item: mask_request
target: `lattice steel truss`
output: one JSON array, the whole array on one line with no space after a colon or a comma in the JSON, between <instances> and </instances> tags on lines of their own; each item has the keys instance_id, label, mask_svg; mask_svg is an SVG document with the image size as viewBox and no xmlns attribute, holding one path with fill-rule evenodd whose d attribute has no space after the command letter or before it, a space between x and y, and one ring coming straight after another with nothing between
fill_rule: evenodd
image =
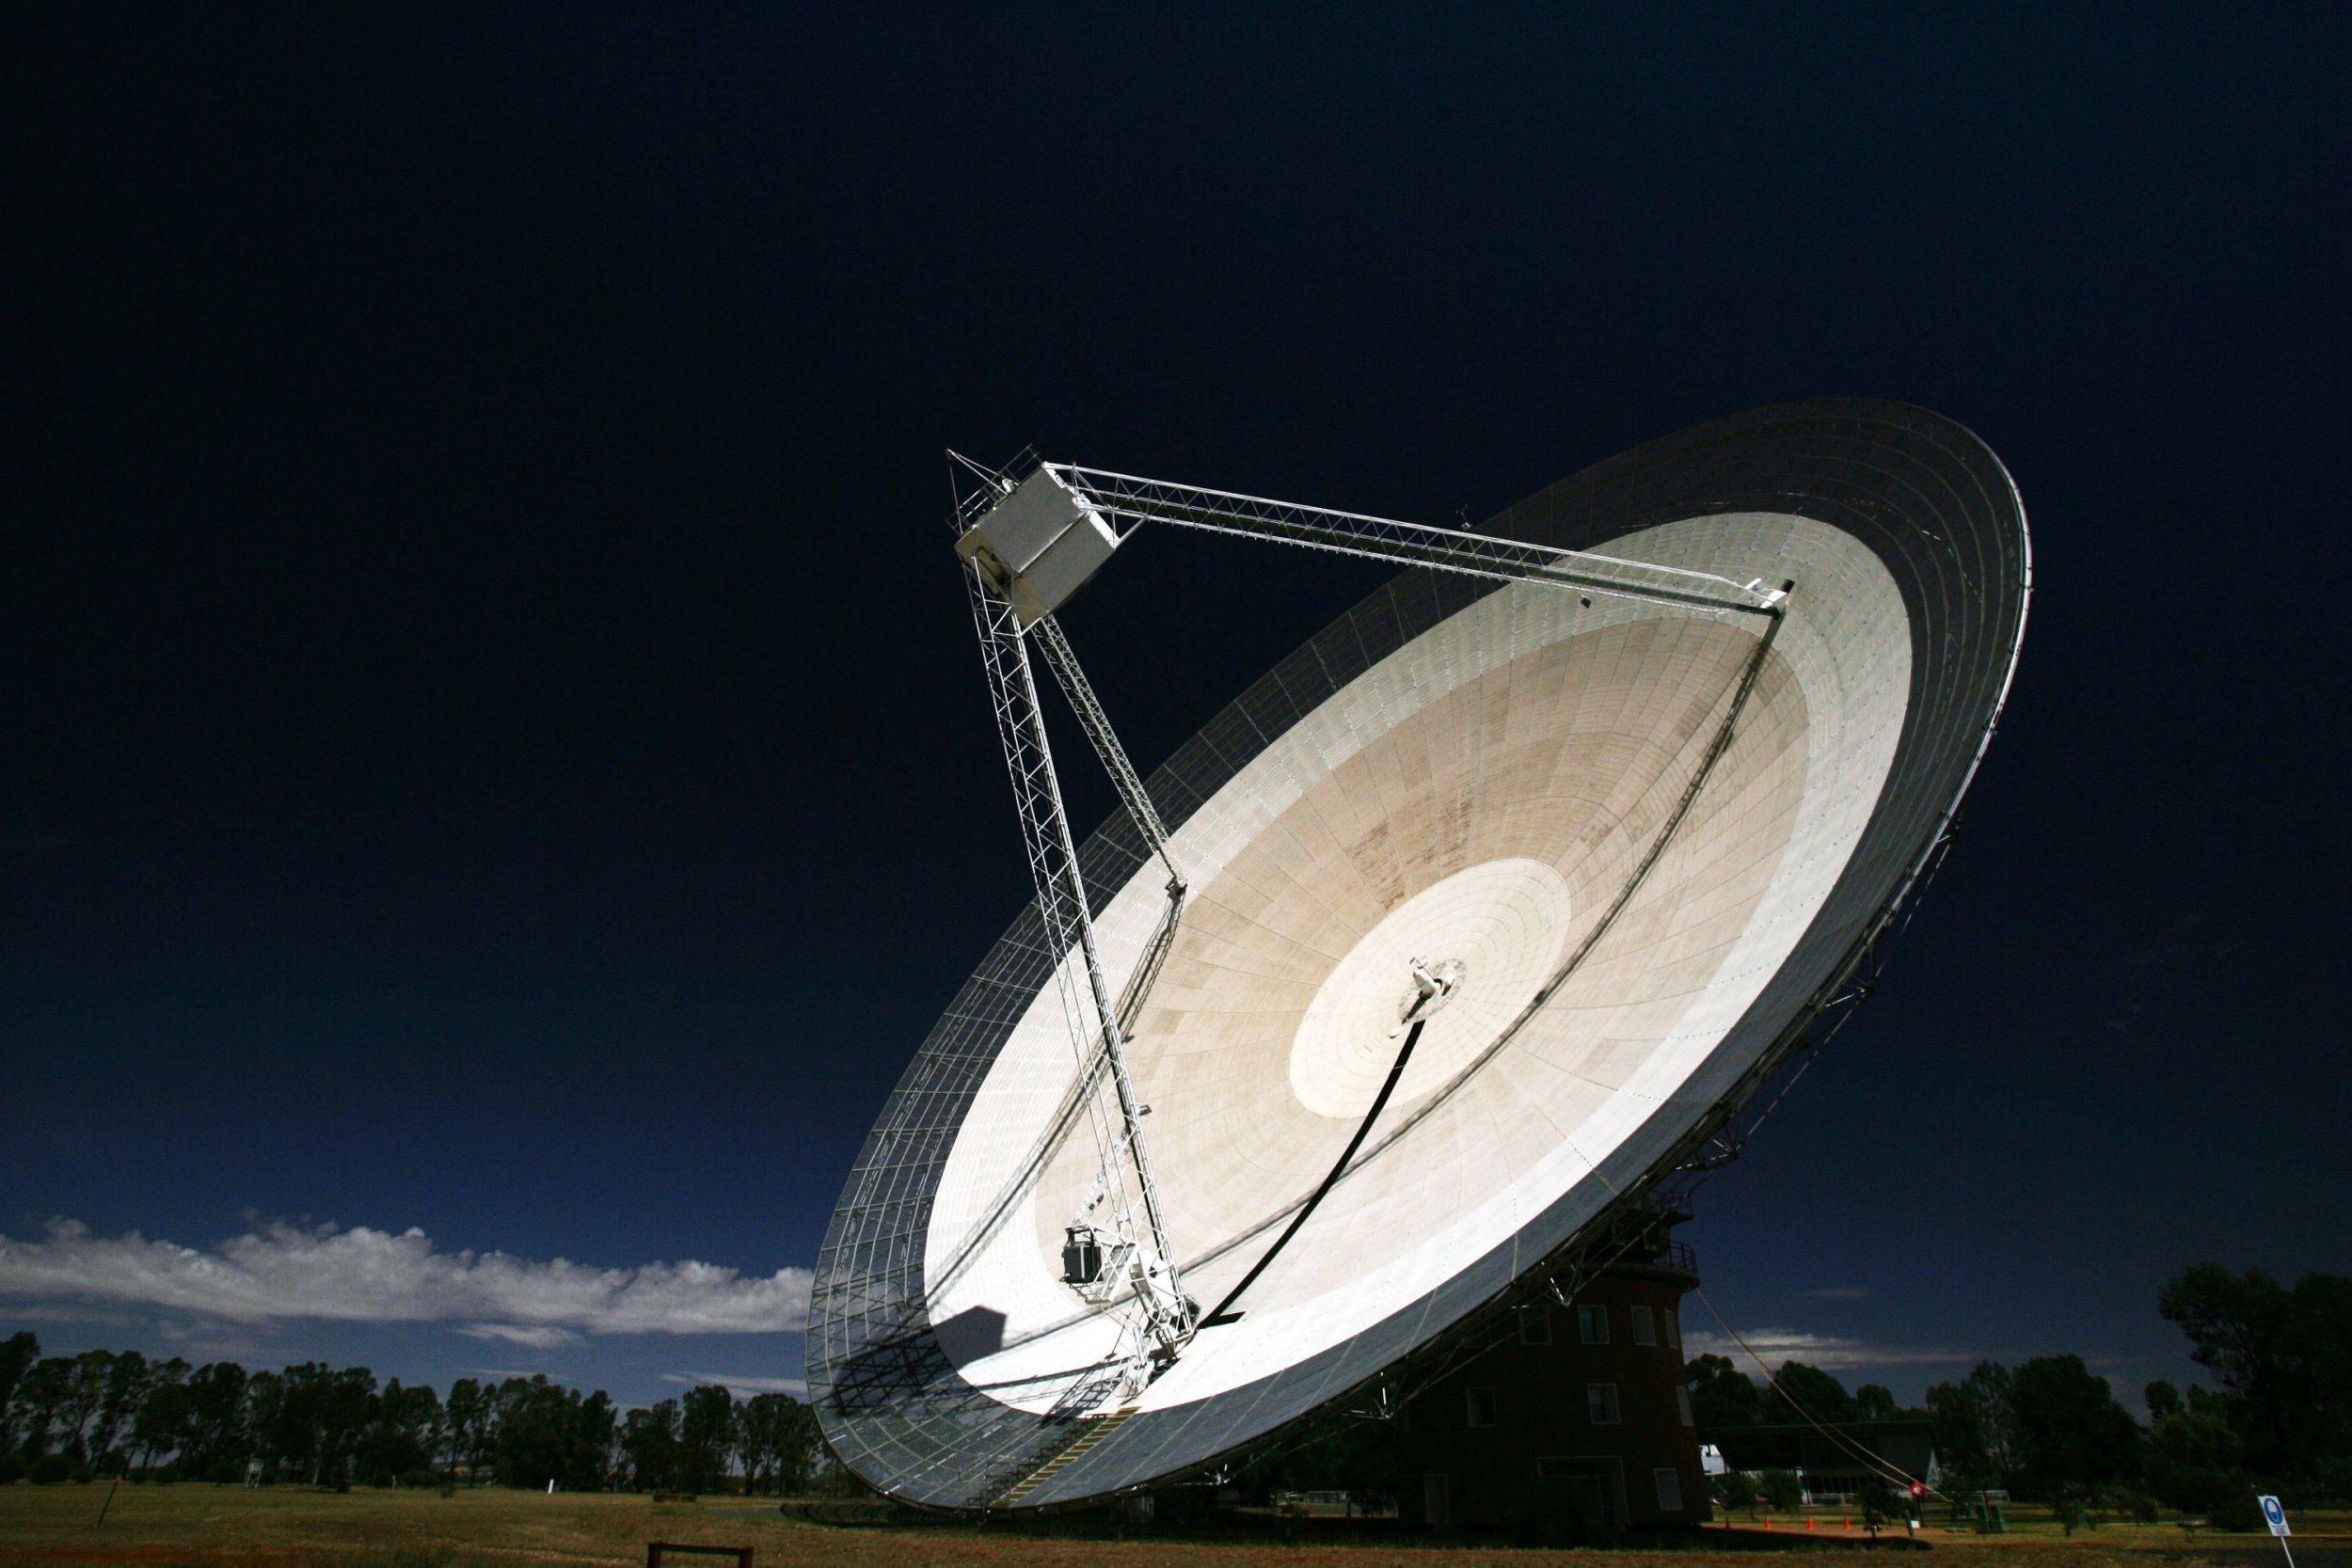
<instances>
[{"instance_id":1,"label":"lattice steel truss","mask_svg":"<svg viewBox=\"0 0 2352 1568\"><path fill-rule=\"evenodd\" d=\"M1191 1335L1194 1311L1183 1290L1142 1130L1141 1114L1126 1059L1120 1016L1107 981L1045 730L1025 637L1012 607L977 564L966 575L993 707L1010 778L1022 833L1070 1038L1077 1053L1087 1117L1101 1159L1098 1180L1079 1217L1108 1203L1111 1234L1135 1252L1128 1293L1109 1305L1131 1313L1132 1362L1138 1387L1152 1355L1169 1360ZM1145 812L1149 800L1104 724L1114 778L1124 774ZM1101 714L1057 630L1052 642L1098 720ZM1165 829L1153 843L1164 851Z\"/></svg>"},{"instance_id":2,"label":"lattice steel truss","mask_svg":"<svg viewBox=\"0 0 2352 1568\"><path fill-rule=\"evenodd\" d=\"M1771 1071L1798 1063L1872 982L1879 944L1923 867L1942 855L1956 809L2001 713L2031 592L2031 552L2014 483L1979 439L1939 415L1880 400L1825 400L1752 411L1660 438L1522 499L1470 535L1058 465L1055 479L1121 536L1151 520L1422 566L1386 584L1273 668L1132 792L1104 754L1126 809L1083 843L1084 885L1058 868L1076 863L1065 823L1031 855L1055 886L1020 913L941 1014L854 1161L817 1264L808 1337L809 1395L830 1445L859 1473L906 1502L945 1510L1051 1509L1233 1462L1331 1409L1407 1390L1478 1339L1484 1322L1549 1289L1566 1291L1619 1249L1651 1191L1693 1180L1734 1153L1757 1117L1741 1111ZM1600 552L1654 526L1748 512L1794 515L1836 528L1867 548L1899 588L1913 632L1906 719L1876 808L1828 898L1771 982L1687 1085L1580 1182L1431 1290L1359 1333L1213 1399L1138 1410L1072 1464L1071 1446L1106 1400L1081 1388L1120 1370L1105 1362L1043 1412L1012 1403L960 1370L996 1331L980 1307L938 1322L932 1307L992 1224L942 1257L931 1252L941 1178L988 1074L1049 985L1087 1022L1134 1020L1184 910L1175 895L1115 1006L1084 961L1076 918L1163 850L1159 817L1183 829L1252 757L1363 673L1510 579L1661 601L1711 616L1770 610L1771 585L1653 571ZM1010 692L998 705L1018 799L1058 800L1049 756L1023 754L1038 705L1032 660L977 601L991 681ZM1032 1186L1038 1164L1088 1122L1114 1150L1121 1131L1100 1030L1075 1037L1085 1064L1029 1160L1006 1170L1006 1192ZM952 525L960 535L1041 465L1027 452L1001 472L973 465ZM1099 753L1111 731L1069 682L1054 628L1037 639ZM1004 1500L1060 1455L1055 1479Z\"/></svg>"},{"instance_id":3,"label":"lattice steel truss","mask_svg":"<svg viewBox=\"0 0 2352 1568\"><path fill-rule=\"evenodd\" d=\"M1069 486L1082 503L1128 531L1147 521L1281 543L1407 566L1422 566L1507 582L1528 582L1702 610L1770 613L1785 596L1784 589L1756 581L1742 585L1712 574L1581 551L1564 551L1531 543L1165 482L1068 464L1041 465Z\"/></svg>"},{"instance_id":4,"label":"lattice steel truss","mask_svg":"<svg viewBox=\"0 0 2352 1568\"><path fill-rule=\"evenodd\" d=\"M1058 625L1049 612L1023 626L1009 578L999 581L983 556L973 557L966 574L992 699L1050 954L1075 956L1085 983L1066 960L1056 967L1057 986L1079 1066L1076 1086L1056 1120L1057 1138L1073 1132L1080 1111L1098 1147L1099 1175L1073 1224L1089 1223L1096 1205L1108 1204L1111 1235L1135 1254L1127 1276L1107 1292L1107 1309L1126 1314L1131 1370L1120 1391L1133 1393L1157 1364L1171 1362L1200 1325L1200 1307L1185 1295L1167 1226L1125 1053L1125 1030L1136 1015L1180 922L1187 884L1168 853L1167 828ZM1758 614L1776 626L1789 585L1738 584L1712 574L1326 509L1035 459L1026 451L1013 465L993 471L951 451L949 457L982 483L960 495L953 523L960 535L973 530L1029 474L1043 468L1123 539L1145 522L1156 522L1480 578L1644 600L1699 612ZM1168 906L1157 932L1117 1004L1112 999L1041 715L1027 644L1031 632L1135 826L1168 871ZM1033 1178L1049 1149L1038 1151L1024 1168Z\"/></svg>"}]
</instances>

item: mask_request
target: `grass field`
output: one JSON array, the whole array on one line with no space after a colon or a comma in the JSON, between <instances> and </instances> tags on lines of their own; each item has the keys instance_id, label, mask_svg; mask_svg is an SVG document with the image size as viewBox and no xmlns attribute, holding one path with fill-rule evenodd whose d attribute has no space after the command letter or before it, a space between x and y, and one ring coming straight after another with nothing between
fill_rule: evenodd
<instances>
[{"instance_id":1,"label":"grass field","mask_svg":"<svg viewBox=\"0 0 2352 1568\"><path fill-rule=\"evenodd\" d=\"M786 1520L770 1502L715 1498L691 1504L657 1504L640 1496L542 1495L485 1488L445 1498L428 1491L309 1492L297 1489L120 1486L100 1524L104 1485L16 1486L0 1486L0 1567L267 1568L474 1568L478 1565L642 1564L652 1539L754 1547L755 1568L904 1568L1116 1563L1149 1568L1248 1568L1270 1563L1329 1564L1331 1568L1502 1568L1561 1562L1585 1568L1700 1568L1735 1562L1753 1568L1860 1568L1849 1552L1542 1552L1458 1545L1311 1544L1233 1544L1176 1541L1041 1538L1000 1526L840 1529ZM1995 1568L1990 1558L2015 1559L2014 1568L2284 1568L2278 1547L2267 1536L2188 1538L2170 1525L2108 1528L2069 1540L2040 1532L1993 1539L1931 1534L1937 1550L1964 1559L1951 1568ZM2298 1525L2296 1568L2352 1568L2352 1518L2321 1516Z\"/></svg>"}]
</instances>

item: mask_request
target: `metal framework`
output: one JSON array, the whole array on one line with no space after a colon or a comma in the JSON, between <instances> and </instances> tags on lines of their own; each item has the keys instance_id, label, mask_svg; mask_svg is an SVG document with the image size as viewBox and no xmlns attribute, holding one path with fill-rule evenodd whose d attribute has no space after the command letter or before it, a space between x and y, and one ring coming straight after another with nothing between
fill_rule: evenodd
<instances>
[{"instance_id":1,"label":"metal framework","mask_svg":"<svg viewBox=\"0 0 2352 1568\"><path fill-rule=\"evenodd\" d=\"M1767 588L1760 579L1742 585L1712 574L1581 551L1565 551L1520 541L1181 484L1066 464L1041 465L1072 489L1081 502L1127 532L1147 521L1271 541L1404 565L1426 567L1509 582L1529 582L1703 610L1770 613L1786 595L1786 587Z\"/></svg>"},{"instance_id":2,"label":"metal framework","mask_svg":"<svg viewBox=\"0 0 2352 1568\"><path fill-rule=\"evenodd\" d=\"M1108 1204L1111 1268L1080 1293L1111 1310L1129 1309L1134 1346L1116 1391L1131 1396L1205 1326L1229 1319L1220 1312L1205 1317L1184 1291L1165 1218L1125 1051L1126 1036L1175 937L1188 886L1169 853L1167 828L1059 626L1049 611L1023 625L1010 577L973 555L966 575L992 700L1067 1026L1078 1056L1079 1075L1046 1142L1022 1168L1030 1180L1084 1113L1100 1154L1100 1170L1073 1221L1073 1233L1094 1229L1094 1211ZM1028 476L1042 467L1122 541L1148 521L1499 580L1629 598L1705 612L1756 614L1776 625L1791 584L1740 583L1712 574L1174 483L1071 465L1040 463L1029 451L1002 470L991 470L951 451L949 459L984 483L959 494L952 525L960 536L973 530ZM1027 645L1030 632L1145 844L1168 873L1163 919L1119 1000L1112 998L1042 719ZM1324 1186L1340 1180L1388 1097L1385 1091ZM968 1254L995 1225L992 1215L960 1253ZM1740 706L1737 696L1713 752L1718 752ZM1067 960L1074 952L1085 974L1083 986ZM1310 1201L1291 1224L1294 1232L1314 1205ZM1738 697L1754 682L1752 662Z\"/></svg>"},{"instance_id":3,"label":"metal framework","mask_svg":"<svg viewBox=\"0 0 2352 1568\"><path fill-rule=\"evenodd\" d=\"M1118 1286L1133 1286L1130 1299L1139 1310L1132 1364L1140 1376L1151 1354L1170 1359L1191 1332L1192 1309L1183 1291L1144 1142L1139 1107L1128 1069L1119 1012L1107 982L1045 731L1025 639L1010 604L977 568L969 574L973 610L994 713L1010 776L1026 854L1071 1040L1077 1051L1087 1109L1103 1165L1079 1218L1109 1201L1111 1232L1125 1248L1129 1268ZM1105 1076L1113 1091L1117 1124L1099 1091ZM1077 953L1084 976L1073 974L1067 956Z\"/></svg>"},{"instance_id":4,"label":"metal framework","mask_svg":"<svg viewBox=\"0 0 2352 1568\"><path fill-rule=\"evenodd\" d=\"M1168 855L1167 830L1137 772L1133 766L1057 622L1049 614L1035 626L1048 664L1110 777L1122 802L1150 847L1168 870L1172 895L1181 895L1185 880Z\"/></svg>"},{"instance_id":5,"label":"metal framework","mask_svg":"<svg viewBox=\"0 0 2352 1568\"><path fill-rule=\"evenodd\" d=\"M940 1318L941 1290L1009 1219L994 1214L942 1258L934 1222L951 1156L988 1077L1046 987L1067 984L1082 1013L1097 990L1079 970L1066 910L1058 948L1048 936L1048 899L1019 913L932 1026L852 1164L818 1258L809 1322L809 1402L841 1460L898 1498L926 1509L1056 1511L1132 1487L1233 1465L1244 1453L1290 1441L1320 1414L1369 1400L1377 1407L1478 1344L1484 1324L1548 1287L1567 1291L1637 1230L1631 1212L1661 1186L1684 1186L1737 1152L1779 1068L1798 1069L1872 980L1880 945L1948 842L1954 816L2002 711L2031 596L2031 547L2014 482L1981 440L1945 417L1885 400L1827 399L1754 410L1663 436L1545 488L1488 526L1524 545L1366 519L1064 467L1053 483L1094 511L1053 574L1028 584L1029 616L1112 538L1150 519L1436 568L1383 586L1254 683L1150 778L1148 789L1168 824L1181 826L1270 743L1351 681L1481 597L1508 563L1550 564L1531 579L1661 601L1708 617L1763 607L1763 583L1739 590L1641 569L1602 554L1647 530L1706 515L1788 513L1835 529L1869 552L1900 591L1914 651L1905 720L1876 806L1823 905L1775 974L1677 1098L1511 1235L1358 1335L1289 1361L1225 1394L1161 1408L1110 1397L1127 1370L1112 1358L1087 1369L1042 1412L1009 1386L972 1382L964 1369L987 1318L977 1309ZM1100 1065L1073 1076L1026 1160L1006 1167L997 1196L1030 1192L1045 1161L1098 1116L1120 1136L1100 1037L1075 1042ZM1121 819L1081 846L1087 886L1126 885L1156 849ZM960 536L1041 466L1028 452L999 473L973 465L952 525ZM1176 931L1165 917L1117 1002L1122 1041ZM1034 714L1034 676L1009 719Z\"/></svg>"}]
</instances>

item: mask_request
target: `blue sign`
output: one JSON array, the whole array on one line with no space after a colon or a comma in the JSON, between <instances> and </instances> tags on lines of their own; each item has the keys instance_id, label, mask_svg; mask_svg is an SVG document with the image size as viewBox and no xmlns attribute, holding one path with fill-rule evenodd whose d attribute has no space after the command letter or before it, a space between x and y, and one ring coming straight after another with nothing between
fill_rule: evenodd
<instances>
[{"instance_id":1,"label":"blue sign","mask_svg":"<svg viewBox=\"0 0 2352 1568\"><path fill-rule=\"evenodd\" d=\"M2292 1533L2279 1499L2274 1495L2258 1495L2258 1499L2271 1533L2278 1537L2286 1537Z\"/></svg>"}]
</instances>

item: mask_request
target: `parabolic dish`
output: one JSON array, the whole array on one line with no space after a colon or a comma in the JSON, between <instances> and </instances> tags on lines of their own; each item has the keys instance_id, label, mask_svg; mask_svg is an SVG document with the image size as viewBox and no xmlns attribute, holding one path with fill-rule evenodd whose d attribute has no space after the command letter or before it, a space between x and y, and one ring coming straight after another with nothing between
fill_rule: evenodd
<instances>
[{"instance_id":1,"label":"parabolic dish","mask_svg":"<svg viewBox=\"0 0 2352 1568\"><path fill-rule=\"evenodd\" d=\"M930 1508L1059 1507L1197 1471L1349 1395L1507 1302L1718 1128L1859 964L1947 831L1999 713L2024 630L2029 545L2016 489L1988 447L1947 419L1894 402L1829 399L1752 411L1655 441L1553 485L1479 527L1485 534L1794 587L1777 621L1415 569L1366 598L1250 688L1149 781L1192 895L1128 1047L1176 1256L1192 1296L1216 1302L1257 1261L1353 1137L1391 1067L1410 960L1460 964L1461 985L1436 1014L1355 1164L1248 1292L1237 1320L1203 1330L1108 1422L1099 1389L1117 1327L1062 1281L1063 1229L1095 1167L1093 1152L1049 1135L1077 1070L1034 905L1002 937L920 1048L858 1158L820 1253L807 1343L810 1396L836 1454L885 1493ZM1164 874L1123 817L1082 847L1105 965L1125 974L1157 928Z\"/></svg>"}]
</instances>

